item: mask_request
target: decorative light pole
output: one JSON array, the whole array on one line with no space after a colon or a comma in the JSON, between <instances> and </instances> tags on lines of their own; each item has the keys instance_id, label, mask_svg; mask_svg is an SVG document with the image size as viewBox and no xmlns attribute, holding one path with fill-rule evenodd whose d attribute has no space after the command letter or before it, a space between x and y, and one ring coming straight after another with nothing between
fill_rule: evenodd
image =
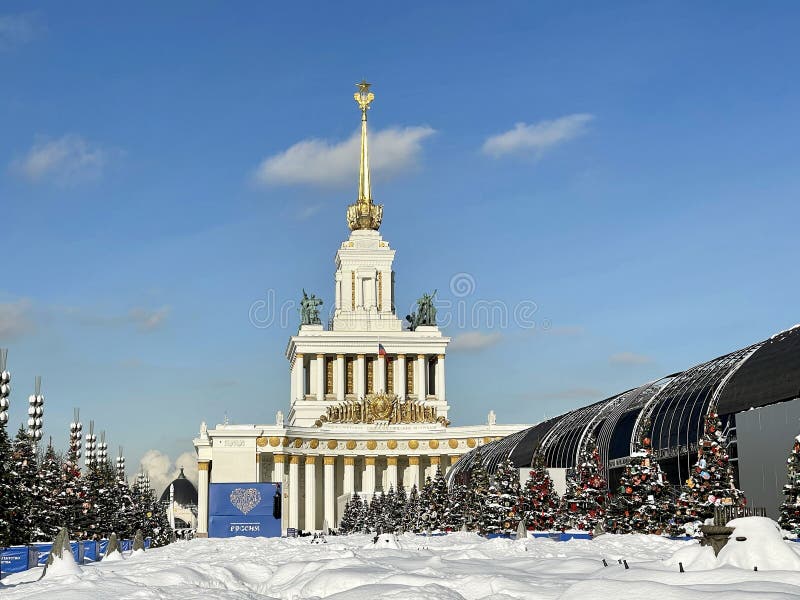
<instances>
[{"instance_id":1,"label":"decorative light pole","mask_svg":"<svg viewBox=\"0 0 800 600\"><path fill-rule=\"evenodd\" d=\"M89 426L89 433L86 434L85 439L85 468L90 469L94 467L97 447L96 441L97 437L94 433L94 421L90 419Z\"/></svg>"},{"instance_id":2,"label":"decorative light pole","mask_svg":"<svg viewBox=\"0 0 800 600\"><path fill-rule=\"evenodd\" d=\"M44 397L41 393L41 376L36 376L35 381L35 393L29 396L28 421L28 434L32 440L35 448L37 442L42 438L43 416L43 409Z\"/></svg>"},{"instance_id":3,"label":"decorative light pole","mask_svg":"<svg viewBox=\"0 0 800 600\"><path fill-rule=\"evenodd\" d=\"M79 460L81 456L82 428L82 424L79 417L79 409L75 407L73 420L70 424L70 439L68 460L69 464L68 466L78 472L79 467Z\"/></svg>"},{"instance_id":4,"label":"decorative light pole","mask_svg":"<svg viewBox=\"0 0 800 600\"><path fill-rule=\"evenodd\" d=\"M107 464L108 454L108 445L105 440L106 438L106 432L102 431L100 435L100 443L98 444L97 461L99 464L103 465Z\"/></svg>"},{"instance_id":5,"label":"decorative light pole","mask_svg":"<svg viewBox=\"0 0 800 600\"><path fill-rule=\"evenodd\" d=\"M0 427L5 427L8 421L8 411L10 404L9 398L11 389L10 387L11 377L10 373L7 369L7 349L3 348L0 351Z\"/></svg>"},{"instance_id":6,"label":"decorative light pole","mask_svg":"<svg viewBox=\"0 0 800 600\"><path fill-rule=\"evenodd\" d=\"M125 458L123 455L123 447L119 445L119 453L116 462L117 476L120 481L124 481L125 477Z\"/></svg>"}]
</instances>

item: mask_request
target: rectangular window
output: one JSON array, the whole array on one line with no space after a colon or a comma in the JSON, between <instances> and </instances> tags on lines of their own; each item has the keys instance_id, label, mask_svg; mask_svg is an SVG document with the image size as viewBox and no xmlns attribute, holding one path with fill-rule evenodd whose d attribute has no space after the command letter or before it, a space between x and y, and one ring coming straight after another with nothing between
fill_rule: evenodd
<instances>
[{"instance_id":1,"label":"rectangular window","mask_svg":"<svg viewBox=\"0 0 800 600\"><path fill-rule=\"evenodd\" d=\"M394 366L395 360L394 358L386 357L386 391L389 395L394 393Z\"/></svg>"},{"instance_id":2,"label":"rectangular window","mask_svg":"<svg viewBox=\"0 0 800 600\"><path fill-rule=\"evenodd\" d=\"M326 394L334 394L334 372L335 360L328 358L325 359L326 371Z\"/></svg>"},{"instance_id":3,"label":"rectangular window","mask_svg":"<svg viewBox=\"0 0 800 600\"><path fill-rule=\"evenodd\" d=\"M435 386L436 378L436 359L432 358L428 362L428 395L436 395L436 390Z\"/></svg>"},{"instance_id":4,"label":"rectangular window","mask_svg":"<svg viewBox=\"0 0 800 600\"><path fill-rule=\"evenodd\" d=\"M346 394L354 394L354 357L348 356L346 359Z\"/></svg>"},{"instance_id":5,"label":"rectangular window","mask_svg":"<svg viewBox=\"0 0 800 600\"><path fill-rule=\"evenodd\" d=\"M406 390L408 395L414 395L414 366L415 362L414 359L408 358L406 360Z\"/></svg>"},{"instance_id":6,"label":"rectangular window","mask_svg":"<svg viewBox=\"0 0 800 600\"><path fill-rule=\"evenodd\" d=\"M374 382L375 362L376 362L374 357L366 357L366 372L367 370L366 379L366 389L367 393L374 393Z\"/></svg>"}]
</instances>

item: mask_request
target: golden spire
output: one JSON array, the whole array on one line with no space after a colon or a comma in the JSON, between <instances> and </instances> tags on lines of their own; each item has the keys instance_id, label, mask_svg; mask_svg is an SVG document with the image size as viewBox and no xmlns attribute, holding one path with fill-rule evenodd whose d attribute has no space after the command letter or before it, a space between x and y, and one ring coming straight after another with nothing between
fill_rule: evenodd
<instances>
[{"instance_id":1,"label":"golden spire","mask_svg":"<svg viewBox=\"0 0 800 600\"><path fill-rule=\"evenodd\" d=\"M357 84L358 91L354 93L354 97L361 110L361 144L358 199L356 203L348 207L347 214L348 224L351 230L367 229L376 230L380 227L382 216L382 205L373 205L371 194L368 148L367 121L367 113L374 98L374 94L369 91L371 84L364 80Z\"/></svg>"}]
</instances>

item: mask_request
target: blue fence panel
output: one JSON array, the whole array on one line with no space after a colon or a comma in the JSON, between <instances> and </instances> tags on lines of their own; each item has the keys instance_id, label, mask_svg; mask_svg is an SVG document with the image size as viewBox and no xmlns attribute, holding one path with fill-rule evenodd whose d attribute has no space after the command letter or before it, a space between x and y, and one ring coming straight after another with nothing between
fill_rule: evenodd
<instances>
[{"instance_id":1,"label":"blue fence panel","mask_svg":"<svg viewBox=\"0 0 800 600\"><path fill-rule=\"evenodd\" d=\"M83 564L84 560L83 551L83 546L82 542L72 541L70 544L72 551L74 557L77 564Z\"/></svg>"},{"instance_id":2,"label":"blue fence panel","mask_svg":"<svg viewBox=\"0 0 800 600\"><path fill-rule=\"evenodd\" d=\"M232 537L236 536L259 537L281 537L281 485L274 483L216 483L209 486L209 522L208 529L209 537Z\"/></svg>"},{"instance_id":3,"label":"blue fence panel","mask_svg":"<svg viewBox=\"0 0 800 600\"><path fill-rule=\"evenodd\" d=\"M559 541L568 541L571 539L592 539L591 533L570 533L562 532L559 537Z\"/></svg>"},{"instance_id":4,"label":"blue fence panel","mask_svg":"<svg viewBox=\"0 0 800 600\"><path fill-rule=\"evenodd\" d=\"M500 538L509 539L511 538L511 534L505 533L489 533L485 535L486 539L491 539Z\"/></svg>"},{"instance_id":5,"label":"blue fence panel","mask_svg":"<svg viewBox=\"0 0 800 600\"><path fill-rule=\"evenodd\" d=\"M98 542L98 554L100 557L104 557L108 546L109 540L107 539L103 539Z\"/></svg>"},{"instance_id":6,"label":"blue fence panel","mask_svg":"<svg viewBox=\"0 0 800 600\"><path fill-rule=\"evenodd\" d=\"M44 565L46 562L53 545L51 541L46 543L36 543L32 544L37 554L37 565Z\"/></svg>"},{"instance_id":7,"label":"blue fence panel","mask_svg":"<svg viewBox=\"0 0 800 600\"><path fill-rule=\"evenodd\" d=\"M4 577L10 574L26 571L29 567L31 552L31 548L26 546L4 547L0 553L0 578Z\"/></svg>"},{"instance_id":8,"label":"blue fence panel","mask_svg":"<svg viewBox=\"0 0 800 600\"><path fill-rule=\"evenodd\" d=\"M121 540L120 543L120 548L123 552L127 552L132 550L133 545L133 541L131 540Z\"/></svg>"},{"instance_id":9,"label":"blue fence panel","mask_svg":"<svg viewBox=\"0 0 800 600\"><path fill-rule=\"evenodd\" d=\"M95 562L99 560L98 547L98 541L82 541L83 548L83 552L84 562Z\"/></svg>"},{"instance_id":10,"label":"blue fence panel","mask_svg":"<svg viewBox=\"0 0 800 600\"><path fill-rule=\"evenodd\" d=\"M152 539L148 537L144 539L144 545L145 549L150 549L152 541Z\"/></svg>"}]
</instances>

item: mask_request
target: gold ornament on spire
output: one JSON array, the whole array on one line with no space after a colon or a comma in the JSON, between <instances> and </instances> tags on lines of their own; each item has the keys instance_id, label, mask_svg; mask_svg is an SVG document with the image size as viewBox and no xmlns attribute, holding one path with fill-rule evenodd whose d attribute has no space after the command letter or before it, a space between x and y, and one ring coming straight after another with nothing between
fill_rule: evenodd
<instances>
[{"instance_id":1,"label":"gold ornament on spire","mask_svg":"<svg viewBox=\"0 0 800 600\"><path fill-rule=\"evenodd\" d=\"M364 80L357 84L358 91L353 95L361 111L361 145L358 198L356 203L348 206L347 215L348 224L351 230L378 230L381 224L383 207L372 203L370 180L367 127L367 113L374 98L374 94L369 91L371 84Z\"/></svg>"}]
</instances>

